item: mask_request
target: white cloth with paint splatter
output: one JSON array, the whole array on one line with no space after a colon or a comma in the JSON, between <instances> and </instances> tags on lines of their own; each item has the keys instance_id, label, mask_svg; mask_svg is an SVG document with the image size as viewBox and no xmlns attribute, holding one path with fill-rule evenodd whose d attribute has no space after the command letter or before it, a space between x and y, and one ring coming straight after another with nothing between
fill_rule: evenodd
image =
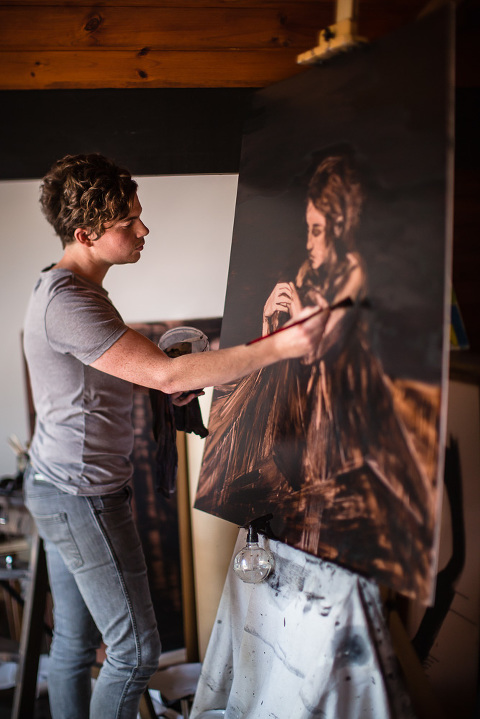
<instances>
[{"instance_id":1,"label":"white cloth with paint splatter","mask_svg":"<svg viewBox=\"0 0 480 719\"><path fill-rule=\"evenodd\" d=\"M413 713L399 671L384 616L377 583L281 543L260 536L259 544L271 550L275 560L275 570L263 583L251 585L241 581L230 567L206 654L190 719L209 709L226 709L225 719L413 719ZM241 529L234 553L245 545L246 533Z\"/></svg>"}]
</instances>

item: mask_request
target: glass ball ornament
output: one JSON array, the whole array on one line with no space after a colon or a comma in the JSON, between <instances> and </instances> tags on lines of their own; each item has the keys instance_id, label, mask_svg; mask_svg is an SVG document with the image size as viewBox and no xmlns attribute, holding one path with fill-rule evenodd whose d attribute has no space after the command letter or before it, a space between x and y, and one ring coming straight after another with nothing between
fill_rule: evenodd
<instances>
[{"instance_id":1,"label":"glass ball ornament","mask_svg":"<svg viewBox=\"0 0 480 719\"><path fill-rule=\"evenodd\" d=\"M274 561L273 554L258 545L258 534L255 528L250 525L248 529L246 545L236 555L234 559L233 568L234 572L243 582L250 583L259 583L266 579L274 567Z\"/></svg>"}]
</instances>

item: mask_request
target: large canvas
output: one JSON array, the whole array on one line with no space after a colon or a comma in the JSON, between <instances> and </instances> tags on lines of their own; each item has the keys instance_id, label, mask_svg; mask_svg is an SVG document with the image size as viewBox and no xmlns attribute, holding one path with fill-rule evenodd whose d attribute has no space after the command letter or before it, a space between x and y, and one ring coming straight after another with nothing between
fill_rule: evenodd
<instances>
[{"instance_id":1,"label":"large canvas","mask_svg":"<svg viewBox=\"0 0 480 719\"><path fill-rule=\"evenodd\" d=\"M244 136L221 347L241 344L279 328L305 306L347 304L331 312L322 343L314 354L301 360L284 361L215 391L195 507L242 526L271 513L270 530L277 539L370 576L395 590L428 602L432 597L436 563L436 543L443 470L445 386L448 353L452 147L452 15L448 6L399 33L316 66L301 75L258 92Z\"/></svg>"}]
</instances>

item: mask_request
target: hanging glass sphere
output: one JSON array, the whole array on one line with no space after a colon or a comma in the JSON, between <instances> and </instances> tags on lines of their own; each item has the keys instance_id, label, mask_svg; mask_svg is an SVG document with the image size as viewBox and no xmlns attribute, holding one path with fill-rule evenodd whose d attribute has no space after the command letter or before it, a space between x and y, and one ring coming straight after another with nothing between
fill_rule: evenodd
<instances>
[{"instance_id":1,"label":"hanging glass sphere","mask_svg":"<svg viewBox=\"0 0 480 719\"><path fill-rule=\"evenodd\" d=\"M258 534L255 528L249 525L246 545L235 555L233 567L235 574L243 581L247 583L258 583L266 579L274 567L274 561L273 554L258 545Z\"/></svg>"}]
</instances>

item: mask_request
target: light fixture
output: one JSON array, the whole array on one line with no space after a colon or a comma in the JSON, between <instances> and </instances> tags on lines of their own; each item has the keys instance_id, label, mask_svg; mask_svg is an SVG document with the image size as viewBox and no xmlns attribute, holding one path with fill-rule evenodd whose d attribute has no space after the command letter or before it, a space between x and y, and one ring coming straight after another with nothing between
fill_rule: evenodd
<instances>
[{"instance_id":1,"label":"light fixture","mask_svg":"<svg viewBox=\"0 0 480 719\"><path fill-rule=\"evenodd\" d=\"M239 551L234 558L233 569L235 573L243 582L250 583L259 583L266 579L274 567L274 561L273 554L258 545L258 533L256 528L251 523L248 527L246 546Z\"/></svg>"}]
</instances>

